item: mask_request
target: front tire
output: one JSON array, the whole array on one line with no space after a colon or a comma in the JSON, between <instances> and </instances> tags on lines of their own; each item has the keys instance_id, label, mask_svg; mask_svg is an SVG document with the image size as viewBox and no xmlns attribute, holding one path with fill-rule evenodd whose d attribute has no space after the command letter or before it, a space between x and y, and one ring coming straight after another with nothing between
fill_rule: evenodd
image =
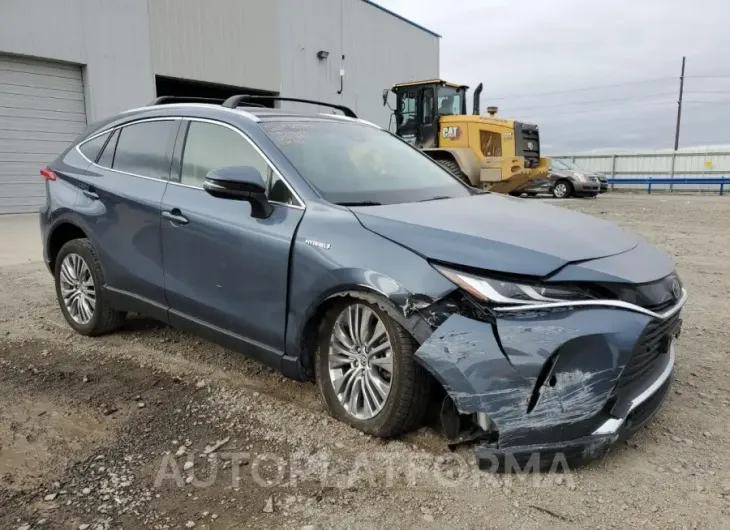
<instances>
[{"instance_id":1,"label":"front tire","mask_svg":"<svg viewBox=\"0 0 730 530\"><path fill-rule=\"evenodd\" d=\"M553 187L552 192L553 196L558 199L565 199L570 197L573 193L573 187L571 183L567 180L558 180Z\"/></svg>"},{"instance_id":2,"label":"front tire","mask_svg":"<svg viewBox=\"0 0 730 530\"><path fill-rule=\"evenodd\" d=\"M104 290L104 277L102 267L91 241L84 239L73 239L62 246L55 261L54 275L57 298L63 314L69 325L78 333L88 336L95 336L110 332L121 326L126 314L113 309Z\"/></svg>"},{"instance_id":3,"label":"front tire","mask_svg":"<svg viewBox=\"0 0 730 530\"><path fill-rule=\"evenodd\" d=\"M331 416L365 433L384 438L391 437L413 430L421 425L429 408L431 392L431 376L413 359L417 345L407 331L375 304L352 300L335 306L327 312L320 327L316 361L317 381L326 407Z\"/></svg>"}]
</instances>

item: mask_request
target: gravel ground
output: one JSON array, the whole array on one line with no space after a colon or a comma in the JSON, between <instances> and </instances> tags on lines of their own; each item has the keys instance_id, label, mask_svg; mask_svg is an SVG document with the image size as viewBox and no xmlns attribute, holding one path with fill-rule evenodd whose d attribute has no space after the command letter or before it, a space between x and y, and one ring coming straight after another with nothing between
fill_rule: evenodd
<instances>
[{"instance_id":1,"label":"gravel ground","mask_svg":"<svg viewBox=\"0 0 730 530\"><path fill-rule=\"evenodd\" d=\"M51 278L39 262L0 267L0 527L5 528L262 528L423 528L586 527L727 528L730 512L730 365L726 323L730 314L730 199L713 196L615 194L592 200L563 201L563 206L608 218L640 233L672 253L691 296L685 311L675 386L664 408L650 425L597 463L563 474L508 476L478 472L469 447L450 453L441 437L429 428L388 443L361 434L327 418L314 385L289 381L248 359L190 335L140 317L130 317L121 331L94 340L71 333L56 304Z\"/></svg>"}]
</instances>

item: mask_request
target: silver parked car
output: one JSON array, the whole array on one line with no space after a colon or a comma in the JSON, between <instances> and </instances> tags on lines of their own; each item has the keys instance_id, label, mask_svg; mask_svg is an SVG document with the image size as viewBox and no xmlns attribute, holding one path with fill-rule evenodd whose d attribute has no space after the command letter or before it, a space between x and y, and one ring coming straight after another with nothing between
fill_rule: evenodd
<instances>
[{"instance_id":1,"label":"silver parked car","mask_svg":"<svg viewBox=\"0 0 730 530\"><path fill-rule=\"evenodd\" d=\"M569 161L555 159L551 159L550 173L548 178L540 181L525 191L529 195L533 196L539 193L551 193L555 198L564 199L572 196L579 197L594 197L608 190L608 181L604 175L588 171Z\"/></svg>"}]
</instances>

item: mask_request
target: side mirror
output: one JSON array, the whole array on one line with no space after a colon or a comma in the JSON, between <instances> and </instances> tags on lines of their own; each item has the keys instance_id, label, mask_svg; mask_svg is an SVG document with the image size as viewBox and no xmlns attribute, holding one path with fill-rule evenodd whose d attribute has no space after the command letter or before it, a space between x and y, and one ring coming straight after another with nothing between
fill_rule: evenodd
<instances>
[{"instance_id":1,"label":"side mirror","mask_svg":"<svg viewBox=\"0 0 730 530\"><path fill-rule=\"evenodd\" d=\"M388 89L384 89L382 93L383 105L384 106L386 106L388 101L387 102L388 98L389 91Z\"/></svg>"},{"instance_id":2,"label":"side mirror","mask_svg":"<svg viewBox=\"0 0 730 530\"><path fill-rule=\"evenodd\" d=\"M206 176L203 186L204 190L213 196L219 198L246 201L251 204L251 215L256 218L268 218L273 213L273 208L266 197L266 189L264 180L257 169L247 166L231 166L216 169L209 172Z\"/></svg>"}]
</instances>

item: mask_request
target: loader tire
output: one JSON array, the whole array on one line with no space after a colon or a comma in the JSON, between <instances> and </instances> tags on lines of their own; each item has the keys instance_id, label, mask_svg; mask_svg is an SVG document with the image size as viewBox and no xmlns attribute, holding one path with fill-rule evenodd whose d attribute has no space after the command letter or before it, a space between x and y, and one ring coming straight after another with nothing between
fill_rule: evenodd
<instances>
[{"instance_id":1,"label":"loader tire","mask_svg":"<svg viewBox=\"0 0 730 530\"><path fill-rule=\"evenodd\" d=\"M473 186L472 185L466 174L463 173L459 165L455 160L451 159L439 159L435 161L448 171L461 180L461 181L469 186Z\"/></svg>"}]
</instances>

